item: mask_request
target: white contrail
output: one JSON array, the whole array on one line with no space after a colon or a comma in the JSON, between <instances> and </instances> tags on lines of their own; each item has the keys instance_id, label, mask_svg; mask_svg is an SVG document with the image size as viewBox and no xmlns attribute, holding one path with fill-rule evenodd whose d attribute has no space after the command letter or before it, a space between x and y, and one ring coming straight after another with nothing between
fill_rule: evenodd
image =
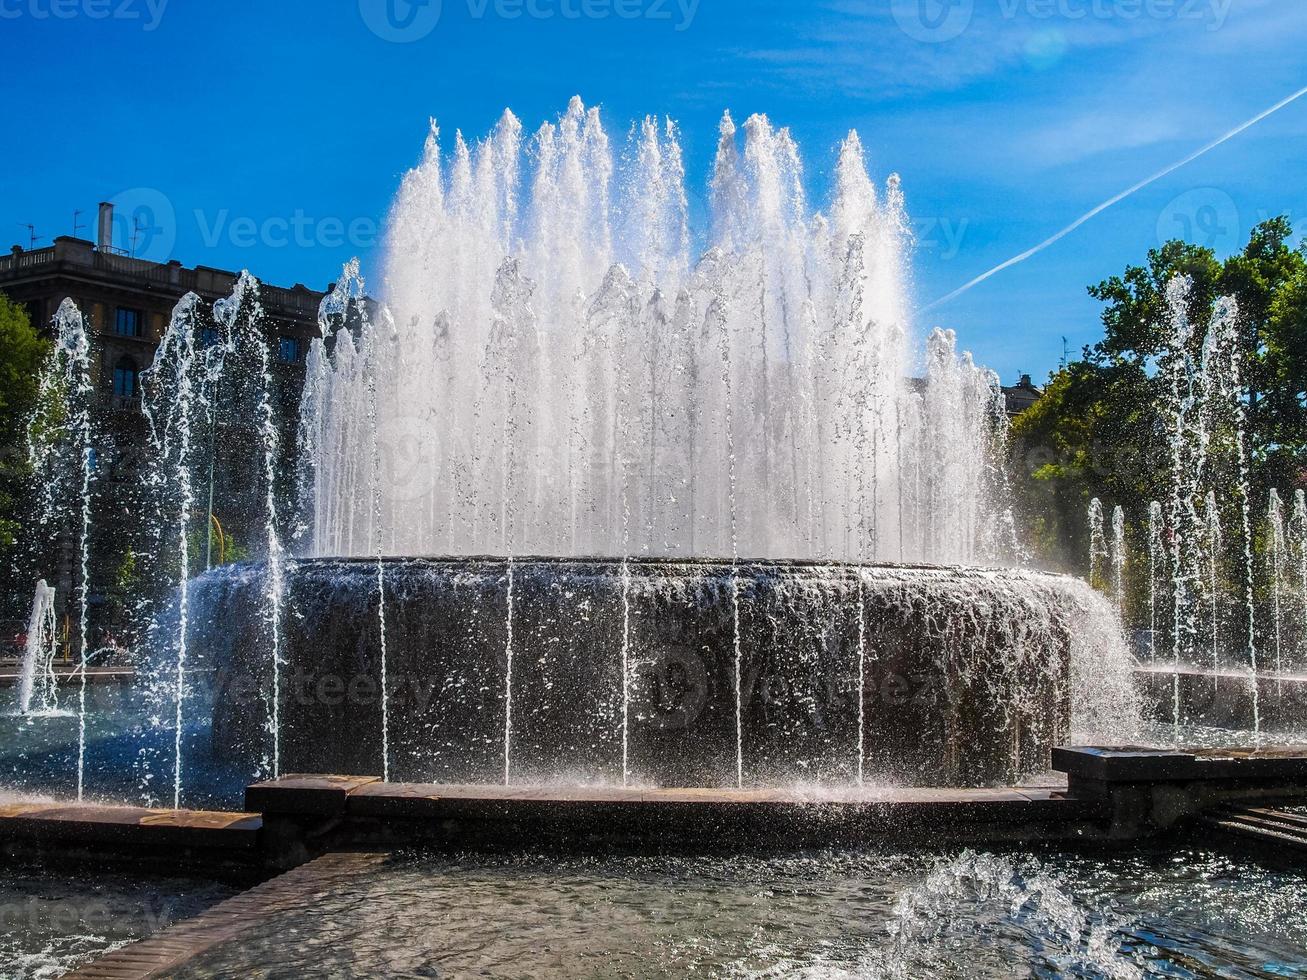
<instances>
[{"instance_id":1,"label":"white contrail","mask_svg":"<svg viewBox=\"0 0 1307 980\"><path fill-rule=\"evenodd\" d=\"M1303 96L1307 93L1306 86L1183 158L1103 202L1051 236L1033 247L1007 260L944 296L923 307L922 313L953 299L996 274L1024 261L1058 241L1100 213L1156 181L1172 173L1234 137Z\"/></svg>"}]
</instances>

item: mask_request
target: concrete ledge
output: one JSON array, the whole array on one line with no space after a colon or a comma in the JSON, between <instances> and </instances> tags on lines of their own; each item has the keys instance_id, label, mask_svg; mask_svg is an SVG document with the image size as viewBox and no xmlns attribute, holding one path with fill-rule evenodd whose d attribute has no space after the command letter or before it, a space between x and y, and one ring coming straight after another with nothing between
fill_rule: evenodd
<instances>
[{"instance_id":1,"label":"concrete ledge","mask_svg":"<svg viewBox=\"0 0 1307 980\"><path fill-rule=\"evenodd\" d=\"M1238 747L1211 749L1164 749L1128 746L1120 747L1067 747L1053 749L1053 768L1068 774L1069 780L1086 779L1104 782L1246 780L1288 785L1307 778L1307 746L1278 746Z\"/></svg>"},{"instance_id":2,"label":"concrete ledge","mask_svg":"<svg viewBox=\"0 0 1307 980\"><path fill-rule=\"evenodd\" d=\"M532 846L608 846L637 849L809 846L918 838L976 841L1057 839L1084 835L1106 811L1098 801L1075 800L1055 788L980 789L870 789L804 793L777 789L735 790L691 788L662 789L388 783L357 777L345 785L331 778L325 785L334 793L330 819L324 824L321 811L300 811L298 805L317 806L325 777L290 776L260 784L246 802L259 802L271 835L287 837L315 824L326 846L422 844L493 848Z\"/></svg>"},{"instance_id":3,"label":"concrete ledge","mask_svg":"<svg viewBox=\"0 0 1307 980\"><path fill-rule=\"evenodd\" d=\"M11 860L72 857L111 861L150 861L206 867L215 863L258 871L290 868L337 849L421 844L438 847L508 849L543 847L595 849L720 851L886 843L1105 840L1151 836L1221 808L1287 800L1307 801L1307 746L1180 750L1122 746L1054 749L1054 767L1068 773L1067 787L1017 787L988 789L884 788L811 790L461 785L380 782L374 775L293 774L247 787L247 812L231 813L29 803L0 806L0 851Z\"/></svg>"},{"instance_id":4,"label":"concrete ledge","mask_svg":"<svg viewBox=\"0 0 1307 980\"><path fill-rule=\"evenodd\" d=\"M101 863L158 864L175 870L178 866L254 870L263 865L263 818L256 813L152 809L131 807L38 803L0 804L0 856L13 862L50 862L69 859Z\"/></svg>"},{"instance_id":5,"label":"concrete ledge","mask_svg":"<svg viewBox=\"0 0 1307 980\"><path fill-rule=\"evenodd\" d=\"M277 779L254 784L247 787L245 795L246 810L264 813L272 812L324 817L344 815L348 796L361 787L378 781L380 777L318 774L288 774Z\"/></svg>"},{"instance_id":6,"label":"concrete ledge","mask_svg":"<svg viewBox=\"0 0 1307 980\"><path fill-rule=\"evenodd\" d=\"M1108 835L1116 838L1144 836L1161 831L1228 804L1275 800L1307 800L1307 746L1272 746L1169 750L1134 746L1058 748L1053 751L1053 767L1068 774L1068 792L1077 799L1100 801L1110 812Z\"/></svg>"}]
</instances>

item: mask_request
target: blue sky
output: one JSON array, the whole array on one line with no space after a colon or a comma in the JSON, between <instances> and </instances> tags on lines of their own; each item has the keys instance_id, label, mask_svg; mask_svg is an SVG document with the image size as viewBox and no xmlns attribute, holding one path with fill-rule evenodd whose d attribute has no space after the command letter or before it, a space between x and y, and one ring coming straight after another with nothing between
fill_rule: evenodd
<instances>
[{"instance_id":1,"label":"blue sky","mask_svg":"<svg viewBox=\"0 0 1307 980\"><path fill-rule=\"evenodd\" d=\"M601 106L613 132L646 113L670 114L683 128L691 196L703 198L719 114L763 112L791 128L803 149L813 199L822 201L837 142L852 127L861 133L876 177L901 172L916 233L913 293L922 306L1041 240L1092 207L1307 84L1307 4L1297 0L519 0L362 0L199 3L195 0L0 0L0 64L5 65L7 146L0 174L0 228L25 245L30 221L44 243L72 231L74 209L92 238L95 206L102 199L142 202L175 218L161 244L184 263L249 269L272 283L324 286L352 253L375 260L375 234L401 173L415 162L431 115L447 133L483 134L507 105L531 128L561 112L573 93ZM918 328L945 325L1009 382L1022 370L1041 378L1058 363L1064 335L1073 352L1098 337L1098 309L1084 287L1139 260L1162 237L1185 235L1225 253L1239 246L1258 219L1283 212L1307 222L1307 97L1099 216L1046 251L919 317Z\"/></svg>"}]
</instances>

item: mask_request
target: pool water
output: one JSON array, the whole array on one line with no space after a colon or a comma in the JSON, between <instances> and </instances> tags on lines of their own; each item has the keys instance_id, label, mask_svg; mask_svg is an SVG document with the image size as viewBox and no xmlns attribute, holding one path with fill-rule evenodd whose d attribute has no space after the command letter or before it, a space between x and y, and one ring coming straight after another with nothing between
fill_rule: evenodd
<instances>
[{"instance_id":1,"label":"pool water","mask_svg":"<svg viewBox=\"0 0 1307 980\"><path fill-rule=\"evenodd\" d=\"M89 685L87 691L86 733L83 765L85 800L99 803L156 806L172 806L176 734L170 713L161 710L138 685ZM61 688L60 710L52 715L23 716L18 713L15 689L0 689L0 796L5 792L43 795L59 800L75 799L77 786L79 727L76 685ZM212 752L208 711L197 709L183 731L183 808L241 810L245 786L261 777L256 762L248 758L224 758Z\"/></svg>"},{"instance_id":2,"label":"pool water","mask_svg":"<svg viewBox=\"0 0 1307 980\"><path fill-rule=\"evenodd\" d=\"M683 977L1276 977L1307 976L1307 890L1302 876L1201 847L1170 851L1137 848L1115 854L968 850L910 854L829 852L774 857L610 857L401 855L293 913L273 915L236 943L210 951L176 975L190 977L406 976L411 977Z\"/></svg>"},{"instance_id":3,"label":"pool water","mask_svg":"<svg viewBox=\"0 0 1307 980\"><path fill-rule=\"evenodd\" d=\"M58 977L106 952L152 934L181 919L188 918L235 894L238 888L200 879L154 877L103 872L69 873L4 869L0 876L0 977L27 980Z\"/></svg>"}]
</instances>

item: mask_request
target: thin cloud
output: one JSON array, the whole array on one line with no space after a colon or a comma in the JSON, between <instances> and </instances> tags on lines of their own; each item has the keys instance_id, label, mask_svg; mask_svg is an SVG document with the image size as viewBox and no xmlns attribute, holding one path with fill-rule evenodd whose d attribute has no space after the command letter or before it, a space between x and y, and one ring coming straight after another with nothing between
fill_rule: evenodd
<instances>
[{"instance_id":1,"label":"thin cloud","mask_svg":"<svg viewBox=\"0 0 1307 980\"><path fill-rule=\"evenodd\" d=\"M925 306L923 312L944 304L959 296L995 275L1032 257L1068 235L1099 214L1144 188L1178 170L1238 135L1307 94L1307 87L1303 87L1280 101L1178 161L1101 203L1040 243L994 267L955 290Z\"/></svg>"}]
</instances>

